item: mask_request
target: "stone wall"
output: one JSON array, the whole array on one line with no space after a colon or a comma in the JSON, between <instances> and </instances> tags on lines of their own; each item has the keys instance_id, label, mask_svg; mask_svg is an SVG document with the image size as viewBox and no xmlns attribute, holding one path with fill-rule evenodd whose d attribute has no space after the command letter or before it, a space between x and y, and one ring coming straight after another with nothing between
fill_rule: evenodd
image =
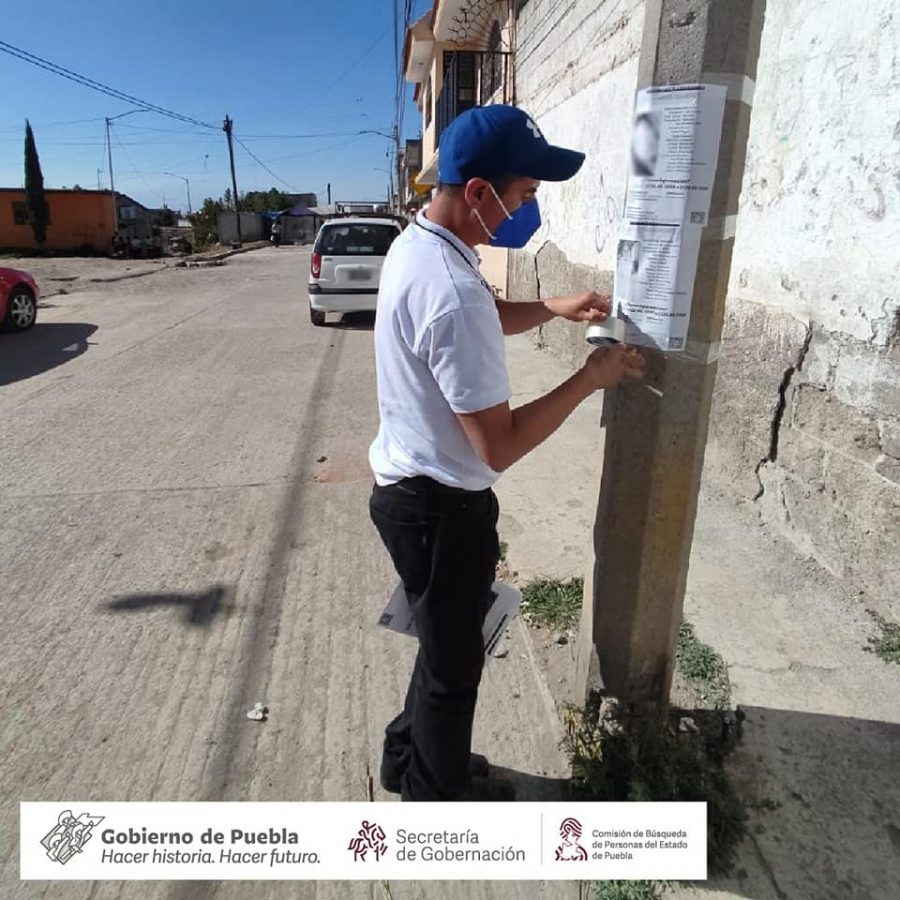
<instances>
[{"instance_id":1,"label":"stone wall","mask_svg":"<svg viewBox=\"0 0 900 900\"><path fill-rule=\"evenodd\" d=\"M792 4L769 4L764 28L727 310L704 477L744 499L756 501L764 517L825 566L900 613L900 565L895 550L900 530L900 253L900 178L897 161L900 144L900 114L884 105L900 88L900 18L891 0L875 0L846 15L846 3L805 1Z\"/></svg>"}]
</instances>

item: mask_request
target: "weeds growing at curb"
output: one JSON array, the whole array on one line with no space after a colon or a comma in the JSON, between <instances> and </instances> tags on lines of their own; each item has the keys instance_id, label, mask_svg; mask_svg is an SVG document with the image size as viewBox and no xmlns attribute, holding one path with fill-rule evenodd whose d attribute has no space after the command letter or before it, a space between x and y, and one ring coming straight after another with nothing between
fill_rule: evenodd
<instances>
[{"instance_id":1,"label":"weeds growing at curb","mask_svg":"<svg viewBox=\"0 0 900 900\"><path fill-rule=\"evenodd\" d=\"M676 653L676 660L678 671L692 689L698 693L701 699L716 709L725 709L730 705L731 690L726 661L711 647L699 641L696 636L692 625L686 620L680 624Z\"/></svg>"},{"instance_id":2,"label":"weeds growing at curb","mask_svg":"<svg viewBox=\"0 0 900 900\"><path fill-rule=\"evenodd\" d=\"M708 805L708 866L711 874L725 873L733 867L738 846L746 833L747 814L726 777L723 763L741 732L726 727L721 713L701 710L691 713L698 727L698 734L679 733L678 722L684 711L672 710L666 720L617 719L590 715L580 708L568 706L564 714L565 735L563 745L571 760L573 794L584 799L614 801L706 801Z\"/></svg>"},{"instance_id":3,"label":"weeds growing at curb","mask_svg":"<svg viewBox=\"0 0 900 900\"><path fill-rule=\"evenodd\" d=\"M596 900L660 900L659 883L647 881L611 881L609 882L596 882L595 887L595 894Z\"/></svg>"},{"instance_id":4,"label":"weeds growing at curb","mask_svg":"<svg viewBox=\"0 0 900 900\"><path fill-rule=\"evenodd\" d=\"M553 630L564 631L575 629L580 618L584 585L583 578L572 578L566 581L551 579L538 579L525 586L522 590L523 599L521 608L523 619L529 624L541 625Z\"/></svg>"},{"instance_id":5,"label":"weeds growing at curb","mask_svg":"<svg viewBox=\"0 0 900 900\"><path fill-rule=\"evenodd\" d=\"M900 624L888 621L878 614L869 610L870 615L881 629L881 633L877 637L869 638L869 646L862 648L867 652L873 653L886 662L892 662L900 664Z\"/></svg>"}]
</instances>

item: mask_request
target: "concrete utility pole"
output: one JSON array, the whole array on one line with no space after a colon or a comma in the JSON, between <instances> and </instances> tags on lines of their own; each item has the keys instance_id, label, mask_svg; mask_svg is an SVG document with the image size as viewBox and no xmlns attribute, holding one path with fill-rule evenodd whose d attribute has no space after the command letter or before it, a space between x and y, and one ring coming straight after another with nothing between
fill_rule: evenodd
<instances>
[{"instance_id":1,"label":"concrete utility pole","mask_svg":"<svg viewBox=\"0 0 900 900\"><path fill-rule=\"evenodd\" d=\"M110 130L110 125L111 119L107 116L105 120L109 167L110 194L112 198L113 212L113 235L118 235L118 214L116 197L113 178L113 169Z\"/></svg>"},{"instance_id":2,"label":"concrete utility pole","mask_svg":"<svg viewBox=\"0 0 900 900\"><path fill-rule=\"evenodd\" d=\"M232 180L236 226L237 240L238 247L242 245L242 241L240 214L238 208L238 193L235 170L232 135L233 127L233 121L226 115L223 128L227 136Z\"/></svg>"},{"instance_id":3,"label":"concrete utility pole","mask_svg":"<svg viewBox=\"0 0 900 900\"><path fill-rule=\"evenodd\" d=\"M604 405L605 443L602 476L579 640L575 702L591 704L602 696L614 697L639 716L666 710L674 671L676 644L682 610L734 241L734 225L745 160L753 92L766 0L647 0L638 86L704 82L729 86L708 226L704 228L692 301L687 353L646 352L648 380L663 396L641 387L622 388L610 393Z\"/></svg>"}]
</instances>

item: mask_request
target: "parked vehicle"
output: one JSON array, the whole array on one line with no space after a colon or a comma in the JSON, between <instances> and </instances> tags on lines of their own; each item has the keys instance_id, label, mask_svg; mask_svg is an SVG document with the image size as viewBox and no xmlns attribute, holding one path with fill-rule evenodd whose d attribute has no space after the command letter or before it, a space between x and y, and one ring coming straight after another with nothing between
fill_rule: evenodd
<instances>
[{"instance_id":1,"label":"parked vehicle","mask_svg":"<svg viewBox=\"0 0 900 900\"><path fill-rule=\"evenodd\" d=\"M324 326L327 313L342 313L375 310L382 266L390 246L402 230L401 222L390 217L357 217L330 219L322 225L313 247L308 288L311 321L314 326Z\"/></svg>"},{"instance_id":2,"label":"parked vehicle","mask_svg":"<svg viewBox=\"0 0 900 900\"><path fill-rule=\"evenodd\" d=\"M0 326L1 330L21 332L30 329L36 322L39 291L37 284L29 273L19 270L7 268L0 268Z\"/></svg>"}]
</instances>

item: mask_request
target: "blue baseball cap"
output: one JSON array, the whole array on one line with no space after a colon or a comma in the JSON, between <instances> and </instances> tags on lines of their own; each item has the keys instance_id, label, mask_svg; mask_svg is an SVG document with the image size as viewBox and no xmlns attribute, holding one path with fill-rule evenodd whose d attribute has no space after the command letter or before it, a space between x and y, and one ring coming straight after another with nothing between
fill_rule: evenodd
<instances>
[{"instance_id":1,"label":"blue baseball cap","mask_svg":"<svg viewBox=\"0 0 900 900\"><path fill-rule=\"evenodd\" d=\"M498 104L469 109L458 116L442 132L439 148L439 179L441 183L454 185L463 184L473 178L493 179L510 175L554 182L564 181L577 174L585 159L584 153L550 145L529 115L517 107Z\"/></svg>"}]
</instances>

